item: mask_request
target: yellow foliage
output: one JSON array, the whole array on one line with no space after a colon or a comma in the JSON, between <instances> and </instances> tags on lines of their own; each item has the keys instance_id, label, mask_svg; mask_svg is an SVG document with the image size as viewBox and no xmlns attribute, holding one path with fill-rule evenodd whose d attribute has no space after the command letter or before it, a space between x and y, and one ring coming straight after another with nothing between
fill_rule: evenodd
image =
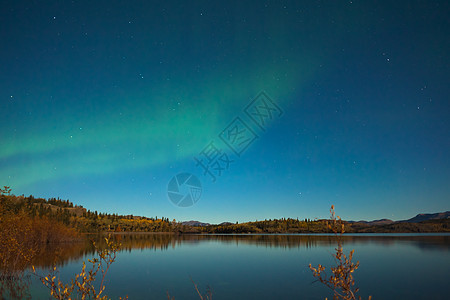
<instances>
[{"instance_id":1,"label":"yellow foliage","mask_svg":"<svg viewBox=\"0 0 450 300\"><path fill-rule=\"evenodd\" d=\"M112 263L115 261L117 253L119 250L120 244L113 242L109 235L109 238L105 238L106 246L103 250L99 250L94 242L94 247L96 248L98 257L92 259L88 259L88 262L92 264L90 269L87 273L86 268L86 264L84 261L80 273L76 274L74 279L72 279L70 283L64 284L59 278L59 274L56 265L48 276L44 276L38 275L33 267L34 274L40 278L43 285L50 289L51 296L56 299L98 299L105 300L109 298L102 294L105 290L104 280L109 269ZM97 290L94 285L98 273L101 272L101 281ZM128 297L123 298L128 300Z\"/></svg>"},{"instance_id":2,"label":"yellow foliage","mask_svg":"<svg viewBox=\"0 0 450 300\"><path fill-rule=\"evenodd\" d=\"M335 217L334 205L332 205L330 210L331 216L331 224L327 223L328 228L333 231L338 241L338 245L333 256L338 266L330 268L332 274L328 277L325 271L326 268L320 264L315 268L309 263L309 267L315 277L322 283L334 291L333 299L337 299L352 300L361 299L360 295L357 299L358 288L354 288L355 282L353 275L354 271L358 269L359 265L359 261L355 263L352 261L354 252L354 249L350 251L349 255L347 257L343 250L342 242L341 238L345 231L344 224L339 216Z\"/></svg>"}]
</instances>

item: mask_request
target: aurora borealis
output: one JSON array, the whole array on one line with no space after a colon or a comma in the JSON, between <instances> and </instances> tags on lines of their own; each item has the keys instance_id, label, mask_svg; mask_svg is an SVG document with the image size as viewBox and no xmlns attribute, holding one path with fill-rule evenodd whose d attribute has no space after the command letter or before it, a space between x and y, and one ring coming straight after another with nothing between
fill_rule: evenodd
<instances>
[{"instance_id":1,"label":"aurora borealis","mask_svg":"<svg viewBox=\"0 0 450 300\"><path fill-rule=\"evenodd\" d=\"M68 199L91 210L209 222L236 221L286 217L326 217L330 204L335 204L342 217L350 219L406 219L418 213L448 210L450 195L448 183L450 177L449 64L450 43L449 4L444 1L365 2L352 1L166 1L159 3L148 1L2 1L0 9L0 185L11 185L14 194ZM227 126L260 91L266 91L285 111L230 168L214 184L195 167L194 157ZM167 198L167 182L179 172L196 172L204 187L202 198L193 207L177 208Z\"/></svg>"}]
</instances>

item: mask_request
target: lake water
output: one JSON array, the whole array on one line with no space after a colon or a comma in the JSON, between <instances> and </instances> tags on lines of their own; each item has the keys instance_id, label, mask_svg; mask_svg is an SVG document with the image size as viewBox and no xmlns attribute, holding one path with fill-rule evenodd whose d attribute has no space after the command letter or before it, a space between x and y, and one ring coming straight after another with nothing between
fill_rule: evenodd
<instances>
[{"instance_id":1,"label":"lake water","mask_svg":"<svg viewBox=\"0 0 450 300\"><path fill-rule=\"evenodd\" d=\"M127 234L118 236L124 246L107 275L106 294L114 299L127 295L132 299L167 299L167 291L176 299L198 299L191 279L205 292L208 285L213 290L213 299L317 299L332 298L332 292L314 279L308 267L309 262L315 267L319 263L327 267L333 266L332 254L337 243L333 236L321 235L188 235L180 236L161 234ZM354 260L360 260L360 267L355 273L356 284L360 289L360 294L365 298L370 295L375 299L449 299L450 291L450 235L373 234L344 236L343 240L345 253L355 248ZM59 268L63 280L70 278L81 269L82 261L94 257L93 248L87 243L80 243L61 250ZM30 290L33 299L48 299L49 291L33 278ZM39 272L44 273L45 268L50 266L52 253L36 262L41 267Z\"/></svg>"}]
</instances>

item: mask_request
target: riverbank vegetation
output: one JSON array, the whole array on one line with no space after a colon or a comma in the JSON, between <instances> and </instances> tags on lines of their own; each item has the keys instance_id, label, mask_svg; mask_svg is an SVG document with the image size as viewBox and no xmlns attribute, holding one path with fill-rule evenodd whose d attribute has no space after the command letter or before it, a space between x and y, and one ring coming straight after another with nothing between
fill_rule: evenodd
<instances>
[{"instance_id":1,"label":"riverbank vegetation","mask_svg":"<svg viewBox=\"0 0 450 300\"><path fill-rule=\"evenodd\" d=\"M77 231L58 219L44 215L33 214L33 204L22 200L10 195L10 188L4 187L0 192L0 297L3 299L10 299L25 298L27 289L27 281L24 272L32 262L47 245L52 244L59 244L71 242L80 238Z\"/></svg>"}]
</instances>

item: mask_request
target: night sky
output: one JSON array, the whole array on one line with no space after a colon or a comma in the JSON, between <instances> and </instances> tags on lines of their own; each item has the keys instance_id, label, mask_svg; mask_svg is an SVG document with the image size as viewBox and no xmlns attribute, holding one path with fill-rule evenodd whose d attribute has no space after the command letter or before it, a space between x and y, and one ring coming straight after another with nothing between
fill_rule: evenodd
<instances>
[{"instance_id":1,"label":"night sky","mask_svg":"<svg viewBox=\"0 0 450 300\"><path fill-rule=\"evenodd\" d=\"M450 210L450 68L450 6L448 1L162 1L110 1L1 1L0 11L0 185L11 185L14 194L67 199L88 209L111 213L142 215L211 222L257 220L282 217L327 218L330 205L335 204L338 214L351 220L388 218L399 221L421 213ZM189 173L198 178L202 186L202 196L192 207L179 207L170 201L167 192L169 180L178 173ZM230 160L223 170L210 169L214 179L198 162L212 144L220 153L216 157ZM233 153L222 138L230 138L234 128L248 134L233 140L241 148ZM247 112L259 101L270 106L259 106L263 117L253 120Z\"/></svg>"}]
</instances>

